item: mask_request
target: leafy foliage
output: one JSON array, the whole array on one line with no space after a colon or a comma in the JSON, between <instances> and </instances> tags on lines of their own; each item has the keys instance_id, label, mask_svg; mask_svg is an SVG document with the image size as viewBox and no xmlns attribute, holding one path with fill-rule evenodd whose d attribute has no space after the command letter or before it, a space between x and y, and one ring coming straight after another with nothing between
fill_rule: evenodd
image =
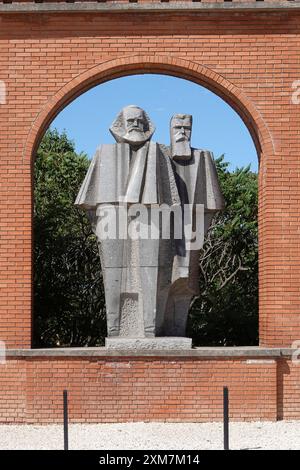
<instances>
[{"instance_id":1,"label":"leafy foliage","mask_svg":"<svg viewBox=\"0 0 300 470\"><path fill-rule=\"evenodd\" d=\"M76 153L74 146L65 133L60 134L55 130L48 130L39 148L34 167L34 231L35 237L34 260L34 347L67 346L101 346L106 335L105 302L102 277L96 239L92 232L86 214L74 207L74 201L90 163L86 155ZM193 301L189 319L188 334L193 337L195 345L251 345L257 343L258 329L258 267L257 224L257 175L251 172L249 167L238 169L231 173L222 155L216 162L221 186L226 202L226 209L216 216L210 229L200 257L200 296Z\"/></svg>"},{"instance_id":2,"label":"leafy foliage","mask_svg":"<svg viewBox=\"0 0 300 470\"><path fill-rule=\"evenodd\" d=\"M74 145L67 137L65 133L61 134L54 130L48 130L40 145L35 162L34 173L34 234L35 238L34 257L34 346L88 346L100 344L105 334L105 317L103 284L96 240L90 229L90 225L84 213L73 206L75 199L90 162L85 155L75 153Z\"/></svg>"},{"instance_id":3,"label":"leafy foliage","mask_svg":"<svg viewBox=\"0 0 300 470\"><path fill-rule=\"evenodd\" d=\"M236 170L232 173L228 171L228 164L222 155L216 162L221 187L226 203L225 210L216 216L208 233L200 258L200 296L194 300L191 309L189 323L189 333L193 338L194 344L227 346L234 345L252 345L257 344L258 338L258 244L257 209L258 197L257 174L250 171L250 166Z\"/></svg>"}]
</instances>

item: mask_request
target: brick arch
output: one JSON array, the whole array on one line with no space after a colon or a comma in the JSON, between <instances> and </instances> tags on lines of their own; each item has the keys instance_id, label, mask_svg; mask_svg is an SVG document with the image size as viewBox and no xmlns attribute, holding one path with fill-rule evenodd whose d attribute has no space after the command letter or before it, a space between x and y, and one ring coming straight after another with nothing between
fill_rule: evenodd
<instances>
[{"instance_id":1,"label":"brick arch","mask_svg":"<svg viewBox=\"0 0 300 470\"><path fill-rule=\"evenodd\" d=\"M23 152L23 164L30 166L43 136L46 130L59 112L71 102L83 93L100 84L113 79L136 74L157 73L187 79L207 88L226 101L241 117L248 129L253 139L256 148L259 161L266 163L267 157L275 154L273 139L263 118L250 98L239 88L217 73L207 67L188 60L172 57L136 55L107 61L92 67L71 80L52 96L38 114L31 127ZM259 171L259 248L260 269L264 269L266 253L264 247L264 202L265 196L264 171ZM263 304L259 309L260 340L262 342L265 319ZM263 287L260 282L260 291L263 295Z\"/></svg>"},{"instance_id":2,"label":"brick arch","mask_svg":"<svg viewBox=\"0 0 300 470\"><path fill-rule=\"evenodd\" d=\"M189 80L205 87L226 101L241 117L248 129L253 139L257 152L259 160L261 155L274 154L274 144L266 123L252 101L248 98L244 92L222 76L207 67L192 61L174 57L137 55L124 57L107 61L93 67L75 77L50 98L33 123L23 150L23 163L31 160L35 154L44 133L52 121L61 110L80 95L95 86L112 79L142 73L155 73L169 75Z\"/></svg>"}]
</instances>

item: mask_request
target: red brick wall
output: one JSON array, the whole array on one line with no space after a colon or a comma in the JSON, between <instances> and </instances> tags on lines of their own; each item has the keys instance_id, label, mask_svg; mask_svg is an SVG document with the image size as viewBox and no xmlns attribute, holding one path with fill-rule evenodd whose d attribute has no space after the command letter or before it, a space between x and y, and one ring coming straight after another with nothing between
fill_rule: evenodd
<instances>
[{"instance_id":1,"label":"red brick wall","mask_svg":"<svg viewBox=\"0 0 300 470\"><path fill-rule=\"evenodd\" d=\"M70 422L177 421L192 422L221 421L223 414L223 386L229 386L230 402L230 418L234 420L276 420L277 414L276 383L276 360L259 360L243 358L225 359L212 358L206 359L174 357L170 358L153 357L123 358L104 357L100 358L57 358L27 358L9 359L6 365L0 366L0 422L41 423L62 422L62 390L68 388L70 407L69 412ZM299 416L299 411L289 402L289 417Z\"/></svg>"},{"instance_id":2,"label":"red brick wall","mask_svg":"<svg viewBox=\"0 0 300 470\"><path fill-rule=\"evenodd\" d=\"M300 338L300 252L299 248L300 188L299 154L300 148L300 106L291 104L292 82L300 78L300 13L294 12L278 12L261 13L143 13L1 14L0 19L0 79L7 83L7 104L0 105L0 195L0 339L6 341L8 347L31 347L32 273L31 259L32 247L31 215L32 209L31 173L34 150L51 119L70 100L91 86L114 77L137 72L163 72L191 79L210 88L229 101L246 121L257 145L261 144L260 183L260 341L263 346L290 346L292 341Z\"/></svg>"},{"instance_id":3,"label":"red brick wall","mask_svg":"<svg viewBox=\"0 0 300 470\"><path fill-rule=\"evenodd\" d=\"M230 419L235 421L252 420L300 419L300 365L284 358L233 357L229 358L165 357L38 357L9 357L5 365L0 365L0 423L62 423L62 390L67 389L69 393L69 413L71 422L112 422L135 421L204 422L222 420L222 400L223 386L228 386L230 401Z\"/></svg>"},{"instance_id":4,"label":"red brick wall","mask_svg":"<svg viewBox=\"0 0 300 470\"><path fill-rule=\"evenodd\" d=\"M289 360L282 359L278 363L277 381L278 413L278 419L283 419L287 420L292 419L300 419L300 364L296 364Z\"/></svg>"}]
</instances>

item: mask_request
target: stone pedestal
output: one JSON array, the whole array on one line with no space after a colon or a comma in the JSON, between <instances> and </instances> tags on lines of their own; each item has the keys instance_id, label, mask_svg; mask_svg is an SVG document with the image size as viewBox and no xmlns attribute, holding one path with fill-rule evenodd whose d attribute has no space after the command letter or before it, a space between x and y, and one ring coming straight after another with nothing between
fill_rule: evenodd
<instances>
[{"instance_id":1,"label":"stone pedestal","mask_svg":"<svg viewBox=\"0 0 300 470\"><path fill-rule=\"evenodd\" d=\"M126 350L136 350L134 351L143 350L188 350L192 348L192 339L184 337L166 337L140 338L118 337L107 337L105 340L105 346L107 349Z\"/></svg>"}]
</instances>

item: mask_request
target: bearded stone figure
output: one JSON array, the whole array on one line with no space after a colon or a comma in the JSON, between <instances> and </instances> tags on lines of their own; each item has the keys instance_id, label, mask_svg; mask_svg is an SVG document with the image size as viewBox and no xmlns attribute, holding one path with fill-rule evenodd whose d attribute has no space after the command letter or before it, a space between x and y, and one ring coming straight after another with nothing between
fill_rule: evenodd
<instances>
[{"instance_id":1,"label":"bearded stone figure","mask_svg":"<svg viewBox=\"0 0 300 470\"><path fill-rule=\"evenodd\" d=\"M191 339L185 337L186 318L191 297L197 293L197 257L200 251L190 249L184 225L176 233L176 223L195 225L196 205L200 207L205 217L206 230L213 214L224 206L218 183L215 168L209 152L201 152L190 148L191 116L179 114L173 118L171 128L171 146L167 147L151 141L155 128L146 112L138 106L130 105L121 110L109 130L116 140L116 144L103 144L97 149L74 204L86 211L97 238L103 275L106 302L107 330L106 346L110 348L138 348L157 349L166 348L185 349L191 347Z\"/></svg>"},{"instance_id":2,"label":"bearded stone figure","mask_svg":"<svg viewBox=\"0 0 300 470\"><path fill-rule=\"evenodd\" d=\"M172 265L169 261L172 257L173 246L169 239L162 239L159 221L155 223L158 235L151 239L148 232L143 238L128 236L128 229L147 232L149 225L150 211L164 204L168 206L179 205L180 201L170 159L164 157L158 144L150 141L155 128L144 110L132 104L123 109L112 124L110 131L116 140L117 144L104 144L99 147L92 161L75 203L87 212L98 240L101 264L103 272L107 318L108 346L119 343L109 341L112 337L125 338L154 338L157 330L157 311L164 311L172 275ZM105 237L105 227L116 227L114 232ZM139 213L138 208L143 214L142 221ZM145 343L147 347L153 347L151 343Z\"/></svg>"},{"instance_id":3,"label":"bearded stone figure","mask_svg":"<svg viewBox=\"0 0 300 470\"><path fill-rule=\"evenodd\" d=\"M199 294L199 258L204 239L213 218L216 213L224 208L224 200L220 188L213 156L210 151L191 148L192 116L187 114L177 114L172 117L170 124L170 132L171 144L168 154L171 158L184 219L189 222L194 231L201 230L202 241L193 246L185 236L175 240L175 253L173 261L172 278L167 304L164 316L163 334L174 336L185 336L189 308L192 298ZM202 223L200 228L197 218L197 211L201 208Z\"/></svg>"}]
</instances>

